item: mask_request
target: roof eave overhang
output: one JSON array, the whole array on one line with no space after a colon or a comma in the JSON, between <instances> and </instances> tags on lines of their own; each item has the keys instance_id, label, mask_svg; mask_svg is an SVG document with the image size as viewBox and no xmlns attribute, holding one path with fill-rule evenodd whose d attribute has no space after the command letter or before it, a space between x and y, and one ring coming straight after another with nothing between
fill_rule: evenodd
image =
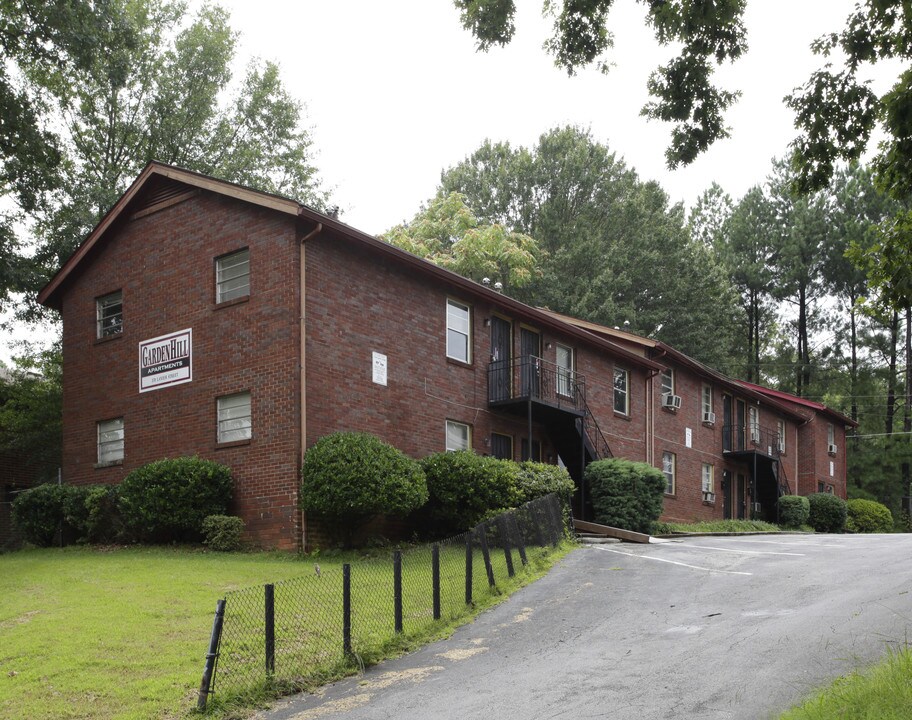
<instances>
[{"instance_id":1,"label":"roof eave overhang","mask_svg":"<svg viewBox=\"0 0 912 720\"><path fill-rule=\"evenodd\" d=\"M110 228L124 213L134 199L153 176L158 176L184 183L189 186L214 192L292 215L297 215L300 204L290 199L257 191L194 172L152 161L143 170L130 186L100 221L42 290L38 294L38 303L60 311L61 305L60 290L67 279L105 235Z\"/></svg>"}]
</instances>

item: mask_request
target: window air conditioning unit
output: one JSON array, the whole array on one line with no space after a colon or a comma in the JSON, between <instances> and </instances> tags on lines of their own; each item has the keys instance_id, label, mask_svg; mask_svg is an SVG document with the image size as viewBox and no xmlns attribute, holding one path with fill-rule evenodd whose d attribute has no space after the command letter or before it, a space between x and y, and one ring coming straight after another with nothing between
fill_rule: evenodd
<instances>
[{"instance_id":1,"label":"window air conditioning unit","mask_svg":"<svg viewBox=\"0 0 912 720\"><path fill-rule=\"evenodd\" d=\"M837 446L834 444L829 444L828 447L828 453L832 454L836 454L837 452Z\"/></svg>"},{"instance_id":2,"label":"window air conditioning unit","mask_svg":"<svg viewBox=\"0 0 912 720\"><path fill-rule=\"evenodd\" d=\"M670 393L664 393L662 396L662 403L664 408L679 409L681 406L681 397Z\"/></svg>"},{"instance_id":3,"label":"window air conditioning unit","mask_svg":"<svg viewBox=\"0 0 912 720\"><path fill-rule=\"evenodd\" d=\"M703 412L703 422L711 425L715 423L715 412Z\"/></svg>"},{"instance_id":4,"label":"window air conditioning unit","mask_svg":"<svg viewBox=\"0 0 912 720\"><path fill-rule=\"evenodd\" d=\"M753 444L759 444L760 440L760 432L759 427L753 425L750 429L750 439Z\"/></svg>"},{"instance_id":5,"label":"window air conditioning unit","mask_svg":"<svg viewBox=\"0 0 912 720\"><path fill-rule=\"evenodd\" d=\"M703 501L707 503L715 503L715 493L710 491L703 491Z\"/></svg>"}]
</instances>

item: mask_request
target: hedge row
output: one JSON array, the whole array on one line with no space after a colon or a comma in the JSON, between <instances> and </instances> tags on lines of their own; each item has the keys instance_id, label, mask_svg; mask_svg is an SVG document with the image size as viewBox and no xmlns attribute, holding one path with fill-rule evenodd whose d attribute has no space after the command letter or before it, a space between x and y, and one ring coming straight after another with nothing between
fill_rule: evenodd
<instances>
[{"instance_id":1,"label":"hedge row","mask_svg":"<svg viewBox=\"0 0 912 720\"><path fill-rule=\"evenodd\" d=\"M409 515L411 523L424 535L443 536L464 531L489 516L552 492L568 495L573 489L573 483L566 471L555 466L530 462L520 463L477 455L469 451L438 453L416 461L370 434L343 432L322 437L305 454L299 498L302 509L330 519L344 519L350 535L358 522L376 514Z\"/></svg>"},{"instance_id":2,"label":"hedge row","mask_svg":"<svg viewBox=\"0 0 912 720\"><path fill-rule=\"evenodd\" d=\"M203 520L211 515L225 515L231 499L233 483L229 469L222 465L195 457L183 457L150 463L129 473L120 485L77 486L46 484L21 492L13 503L11 515L27 541L40 546L47 546L59 539L62 543L81 542L101 543L119 541L159 542L194 541L203 538Z\"/></svg>"}]
</instances>

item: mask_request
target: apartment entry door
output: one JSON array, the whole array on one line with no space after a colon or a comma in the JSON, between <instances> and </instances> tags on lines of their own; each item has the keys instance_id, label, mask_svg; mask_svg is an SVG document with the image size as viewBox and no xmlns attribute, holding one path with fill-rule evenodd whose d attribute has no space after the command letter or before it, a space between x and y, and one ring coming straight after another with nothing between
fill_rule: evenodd
<instances>
[{"instance_id":1,"label":"apartment entry door","mask_svg":"<svg viewBox=\"0 0 912 720\"><path fill-rule=\"evenodd\" d=\"M512 399L512 328L510 322L499 317L491 316L491 362L489 384L490 398L493 402Z\"/></svg>"},{"instance_id":2,"label":"apartment entry door","mask_svg":"<svg viewBox=\"0 0 912 720\"><path fill-rule=\"evenodd\" d=\"M539 370L536 358L540 358L540 336L538 332L523 326L520 330L520 347L522 359L521 372L521 383L523 395L535 397L539 396Z\"/></svg>"},{"instance_id":3,"label":"apartment entry door","mask_svg":"<svg viewBox=\"0 0 912 720\"><path fill-rule=\"evenodd\" d=\"M723 519L733 519L732 508L732 496L733 492L732 485L732 473L728 470L723 470L722 481Z\"/></svg>"},{"instance_id":4,"label":"apartment entry door","mask_svg":"<svg viewBox=\"0 0 912 720\"><path fill-rule=\"evenodd\" d=\"M735 508L737 519L741 520L745 519L746 499L746 478L744 474L738 472L737 476L735 496Z\"/></svg>"}]
</instances>

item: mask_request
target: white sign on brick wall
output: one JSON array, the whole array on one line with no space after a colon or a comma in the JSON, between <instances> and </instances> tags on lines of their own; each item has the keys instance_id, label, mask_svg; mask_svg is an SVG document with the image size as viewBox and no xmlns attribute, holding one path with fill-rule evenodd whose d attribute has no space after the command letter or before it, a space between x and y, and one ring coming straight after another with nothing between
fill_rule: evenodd
<instances>
[{"instance_id":1,"label":"white sign on brick wall","mask_svg":"<svg viewBox=\"0 0 912 720\"><path fill-rule=\"evenodd\" d=\"M386 355L381 353L373 352L372 355L372 377L375 384L386 386L387 384L387 374L388 360Z\"/></svg>"},{"instance_id":2,"label":"white sign on brick wall","mask_svg":"<svg viewBox=\"0 0 912 720\"><path fill-rule=\"evenodd\" d=\"M192 328L179 331L139 342L139 391L142 393L192 381Z\"/></svg>"}]
</instances>

